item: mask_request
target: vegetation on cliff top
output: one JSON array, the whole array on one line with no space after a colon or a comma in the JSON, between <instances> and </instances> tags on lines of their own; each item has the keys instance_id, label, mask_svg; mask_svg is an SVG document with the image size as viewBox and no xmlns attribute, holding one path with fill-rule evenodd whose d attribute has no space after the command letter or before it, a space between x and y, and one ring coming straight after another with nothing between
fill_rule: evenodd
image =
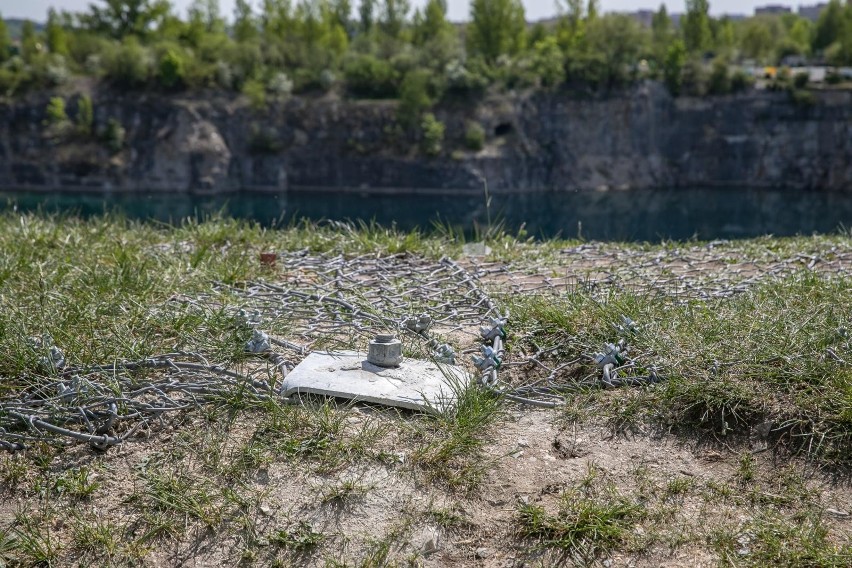
<instances>
[{"instance_id":1,"label":"vegetation on cliff top","mask_svg":"<svg viewBox=\"0 0 852 568\"><path fill-rule=\"evenodd\" d=\"M459 26L446 21L446 0L431 0L412 14L408 0L364 0L354 14L350 0L265 0L258 8L245 0L238 0L233 17L226 21L215 0L196 0L182 19L167 0L101 0L84 13L50 12L41 32L26 21L14 43L0 19L0 94L11 95L30 89L60 85L76 75L93 76L121 89L150 89L172 92L187 89L211 88L246 93L258 104L296 92L321 92L336 88L356 97L405 99L410 107L427 107L443 97L480 92L487 88L508 89L523 87L553 88L566 84L602 89L617 87L644 77L664 80L673 93L725 92L748 86L748 77L730 71L729 64L744 60L773 66L788 56L814 57L835 64L852 63L852 5L833 0L816 23L792 14L735 21L710 17L708 0L689 0L679 27L675 26L662 5L648 28L625 14L599 14L597 0L563 0L556 20L528 26L520 0L471 0L470 22Z\"/></svg>"}]
</instances>

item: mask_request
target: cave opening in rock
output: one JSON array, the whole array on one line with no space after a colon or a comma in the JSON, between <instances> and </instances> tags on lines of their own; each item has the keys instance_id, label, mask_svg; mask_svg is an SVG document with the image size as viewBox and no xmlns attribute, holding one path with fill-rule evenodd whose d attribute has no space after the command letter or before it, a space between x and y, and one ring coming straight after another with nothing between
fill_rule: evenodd
<instances>
[{"instance_id":1,"label":"cave opening in rock","mask_svg":"<svg viewBox=\"0 0 852 568\"><path fill-rule=\"evenodd\" d=\"M502 123L497 125L494 129L494 136L499 137L506 136L512 132L512 125L508 123Z\"/></svg>"}]
</instances>

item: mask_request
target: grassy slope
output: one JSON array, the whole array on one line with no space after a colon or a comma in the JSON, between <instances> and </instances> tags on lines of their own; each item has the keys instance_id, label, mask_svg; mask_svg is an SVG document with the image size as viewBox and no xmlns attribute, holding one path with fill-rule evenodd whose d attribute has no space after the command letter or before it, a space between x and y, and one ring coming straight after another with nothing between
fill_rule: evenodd
<instances>
[{"instance_id":1,"label":"grassy slope","mask_svg":"<svg viewBox=\"0 0 852 568\"><path fill-rule=\"evenodd\" d=\"M502 298L512 309L514 338L531 337L543 346L558 346L561 357L572 358L592 352L611 339L612 323L625 313L641 325L632 341L635 358L669 379L658 386L611 393L582 393L568 401L572 418L596 413L621 426L646 421L725 436L747 434L752 425L772 420L774 436L792 450L806 449L819 463L849 465L852 440L852 369L849 365L852 285L849 276L821 277L803 273L758 286L732 299L678 301L630 291L614 291L604 299L579 291L554 297L517 296ZM292 250L354 254L412 252L433 257L460 255L462 243L451 235L402 234L373 227L301 226L269 231L249 224L220 220L174 228L132 223L116 218L80 219L6 215L0 218L0 397L8 397L38 374L27 338L47 333L79 364L141 357L178 348L205 353L215 360L239 363L243 338L235 338L221 311L184 311L167 302L172 296L207 291L211 281L233 282L263 276L257 252ZM230 449L226 429L211 447L225 456L194 457L200 477L186 478L181 468L149 468L137 473L139 490L130 500L145 526L130 546L92 519L77 519L72 544L80 550L111 548L128 558L144 556L150 539L177 535L187 520L213 527L244 509L253 494L241 491L238 481L261 464L277 460L307 461L317 473L336 471L349 462L394 460L386 444L413 443L412 465L430 481L474 491L486 465L481 454L485 434L500 408L481 393L470 392L457 414L437 418L380 420L350 432L344 423L352 409L277 407L251 410L261 414L246 444ZM622 524L639 515L634 506L606 490L603 502L592 491L578 504L566 497L565 508L554 516L530 507L519 512L521 532L559 547L581 542L584 553L618 545ZM4 487L23 486L22 493L82 500L98 488L79 467L57 472L49 467L56 451L45 447L0 463ZM60 554L29 514L16 517L12 553L33 561L57 559ZM494 259L548 265L563 242L537 244L502 235L491 239ZM848 236L819 238L755 240L739 246L791 251L812 247L820 239L845 248L852 244ZM582 526L566 525L565 514L602 514L611 538L589 543ZM283 547L311 549L323 538L297 522L272 538ZM766 560L786 558L778 546L780 521L772 517L753 530L767 532L762 544ZM815 537L816 561L809 565L834 565L843 553ZM332 502L359 491L358 486L346 481L322 494ZM195 494L191 487L202 478L215 484L218 494ZM61 500L44 510L61 516ZM4 528L0 525L0 565L4 556ZM670 245L616 245L647 250ZM715 546L725 549L728 536L721 533ZM441 510L434 513L446 521L453 513ZM235 408L208 418L215 423ZM156 459L178 459L170 452ZM827 355L829 347L843 360ZM29 470L41 472L32 481Z\"/></svg>"}]
</instances>

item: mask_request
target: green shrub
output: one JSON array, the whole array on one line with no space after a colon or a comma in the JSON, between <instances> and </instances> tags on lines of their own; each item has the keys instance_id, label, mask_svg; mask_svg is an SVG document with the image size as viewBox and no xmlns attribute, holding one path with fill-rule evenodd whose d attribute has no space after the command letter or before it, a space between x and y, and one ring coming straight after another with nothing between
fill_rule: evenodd
<instances>
[{"instance_id":1,"label":"green shrub","mask_svg":"<svg viewBox=\"0 0 852 568\"><path fill-rule=\"evenodd\" d=\"M809 81L809 74L806 72L799 72L795 74L793 83L796 89L802 89L806 87Z\"/></svg>"},{"instance_id":2,"label":"green shrub","mask_svg":"<svg viewBox=\"0 0 852 568\"><path fill-rule=\"evenodd\" d=\"M33 58L31 66L35 75L37 75L39 84L51 86L58 86L67 82L71 75L64 56L56 54L40 54Z\"/></svg>"},{"instance_id":3,"label":"green shrub","mask_svg":"<svg viewBox=\"0 0 852 568\"><path fill-rule=\"evenodd\" d=\"M423 136L423 151L428 155L433 157L438 155L442 152L445 129L444 124L440 121L431 113L426 113L421 121L421 125Z\"/></svg>"},{"instance_id":4,"label":"green shrub","mask_svg":"<svg viewBox=\"0 0 852 568\"><path fill-rule=\"evenodd\" d=\"M14 70L3 67L0 67L0 95L10 96L14 94L25 79L25 76Z\"/></svg>"},{"instance_id":5,"label":"green shrub","mask_svg":"<svg viewBox=\"0 0 852 568\"><path fill-rule=\"evenodd\" d=\"M489 80L487 73L487 68L481 60L474 59L470 59L466 62L456 59L447 64L444 71L444 77L446 81L446 87L452 93L463 95L468 95L481 93L487 87Z\"/></svg>"},{"instance_id":6,"label":"green shrub","mask_svg":"<svg viewBox=\"0 0 852 568\"><path fill-rule=\"evenodd\" d=\"M534 44L533 70L538 77L542 85L547 87L560 85L565 79L564 60L564 56L558 44L555 36L549 36Z\"/></svg>"},{"instance_id":7,"label":"green shrub","mask_svg":"<svg viewBox=\"0 0 852 568\"><path fill-rule=\"evenodd\" d=\"M686 49L684 43L680 40L674 40L667 50L663 66L664 83L673 96L677 96L681 93L683 81L683 70L686 60Z\"/></svg>"},{"instance_id":8,"label":"green shrub","mask_svg":"<svg viewBox=\"0 0 852 568\"><path fill-rule=\"evenodd\" d=\"M533 59L522 55L513 57L507 56L501 56L496 63L495 68L495 78L504 84L507 89L524 89L536 85L541 79L535 67Z\"/></svg>"},{"instance_id":9,"label":"green shrub","mask_svg":"<svg viewBox=\"0 0 852 568\"><path fill-rule=\"evenodd\" d=\"M242 89L243 94L248 98L251 106L254 110L263 110L266 106L266 89L264 83L256 79L252 79L245 82Z\"/></svg>"},{"instance_id":10,"label":"green shrub","mask_svg":"<svg viewBox=\"0 0 852 568\"><path fill-rule=\"evenodd\" d=\"M274 154L282 150L282 144L280 138L274 127L253 123L251 126L249 141L249 151L253 154L259 155L268 154Z\"/></svg>"},{"instance_id":11,"label":"green shrub","mask_svg":"<svg viewBox=\"0 0 852 568\"><path fill-rule=\"evenodd\" d=\"M78 131L85 136L91 135L92 131L94 118L93 111L93 104L91 98L87 95L82 95L77 102L77 113L76 122Z\"/></svg>"},{"instance_id":12,"label":"green shrub","mask_svg":"<svg viewBox=\"0 0 852 568\"><path fill-rule=\"evenodd\" d=\"M134 88L145 84L148 80L150 68L148 54L135 37L130 36L124 40L120 48L110 58L107 64L106 76L118 86L125 88Z\"/></svg>"},{"instance_id":13,"label":"green shrub","mask_svg":"<svg viewBox=\"0 0 852 568\"><path fill-rule=\"evenodd\" d=\"M708 87L708 76L702 62L699 58L691 58L684 66L682 72L682 89L684 93L693 96L703 96L707 93Z\"/></svg>"},{"instance_id":14,"label":"green shrub","mask_svg":"<svg viewBox=\"0 0 852 568\"><path fill-rule=\"evenodd\" d=\"M816 99L814 95L811 91L804 89L792 89L790 92L791 101L797 106L802 107L811 107L816 103Z\"/></svg>"},{"instance_id":15,"label":"green shrub","mask_svg":"<svg viewBox=\"0 0 852 568\"><path fill-rule=\"evenodd\" d=\"M110 117L105 130L102 139L106 147L113 153L118 153L124 146L126 134L126 130L118 120Z\"/></svg>"},{"instance_id":16,"label":"green shrub","mask_svg":"<svg viewBox=\"0 0 852 568\"><path fill-rule=\"evenodd\" d=\"M742 69L738 69L731 75L731 92L742 92L752 87L754 83L754 79Z\"/></svg>"},{"instance_id":17,"label":"green shrub","mask_svg":"<svg viewBox=\"0 0 852 568\"><path fill-rule=\"evenodd\" d=\"M344 68L344 77L349 91L356 96L370 98L395 98L398 94L398 73L389 62L370 55L361 55L347 61Z\"/></svg>"},{"instance_id":18,"label":"green shrub","mask_svg":"<svg viewBox=\"0 0 852 568\"><path fill-rule=\"evenodd\" d=\"M479 151L484 147L485 139L485 129L477 122L472 121L468 122L465 134L465 144L468 149L474 151Z\"/></svg>"},{"instance_id":19,"label":"green shrub","mask_svg":"<svg viewBox=\"0 0 852 568\"><path fill-rule=\"evenodd\" d=\"M400 101L397 114L399 122L407 127L414 127L417 123L421 113L431 107L432 101L429 93L430 89L431 73L423 69L417 69L406 74L400 89Z\"/></svg>"},{"instance_id":20,"label":"green shrub","mask_svg":"<svg viewBox=\"0 0 852 568\"><path fill-rule=\"evenodd\" d=\"M319 79L319 84L322 90L327 91L331 90L335 84L337 80L336 74L332 70L328 69L324 69L320 74Z\"/></svg>"},{"instance_id":21,"label":"green shrub","mask_svg":"<svg viewBox=\"0 0 852 568\"><path fill-rule=\"evenodd\" d=\"M707 86L707 92L711 94L719 95L731 93L732 88L732 84L729 72L728 62L721 58L714 59Z\"/></svg>"},{"instance_id":22,"label":"green shrub","mask_svg":"<svg viewBox=\"0 0 852 568\"><path fill-rule=\"evenodd\" d=\"M161 85L167 89L177 89L185 86L186 73L184 60L176 50L169 48L160 56L158 67L158 78Z\"/></svg>"},{"instance_id":23,"label":"green shrub","mask_svg":"<svg viewBox=\"0 0 852 568\"><path fill-rule=\"evenodd\" d=\"M66 111L66 103L62 97L52 97L46 108L46 118L44 122L46 129L45 133L49 138L57 140L63 138L69 134L72 128L72 125L68 118Z\"/></svg>"},{"instance_id":24,"label":"green shrub","mask_svg":"<svg viewBox=\"0 0 852 568\"><path fill-rule=\"evenodd\" d=\"M267 90L274 96L276 100L281 101L286 100L291 94L293 90L293 82L285 72L275 72L267 83Z\"/></svg>"},{"instance_id":25,"label":"green shrub","mask_svg":"<svg viewBox=\"0 0 852 568\"><path fill-rule=\"evenodd\" d=\"M46 108L46 121L47 125L54 126L68 122L68 117L66 111L66 105L64 99L61 97L52 97L49 102Z\"/></svg>"}]
</instances>

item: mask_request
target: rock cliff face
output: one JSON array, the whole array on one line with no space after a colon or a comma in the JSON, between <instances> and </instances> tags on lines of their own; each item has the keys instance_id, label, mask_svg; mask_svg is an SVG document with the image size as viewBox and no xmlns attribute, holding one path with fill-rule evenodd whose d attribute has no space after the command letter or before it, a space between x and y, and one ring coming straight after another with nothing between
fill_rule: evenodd
<instances>
[{"instance_id":1,"label":"rock cliff face","mask_svg":"<svg viewBox=\"0 0 852 568\"><path fill-rule=\"evenodd\" d=\"M395 103L297 97L258 113L239 99L219 96L166 96L94 93L95 133L82 134L69 123L60 128L45 126L47 95L18 102L0 103L0 189L143 191L218 193L246 189L280 191L288 189L431 190L480 192L485 178L491 191L567 191L581 189L733 185L835 190L852 188L852 93L841 91L816 93L812 104L796 102L786 93L760 92L702 99L672 98L659 84L647 83L613 97L585 99L559 92L496 96L476 101L456 101L436 110L436 116L447 125L443 154L431 158L420 152L416 135L397 126ZM465 149L464 138L469 121L478 121L486 131L485 148L475 152ZM111 150L102 138L110 118L120 121L126 133ZM75 95L68 99L70 122L74 123Z\"/></svg>"}]
</instances>

